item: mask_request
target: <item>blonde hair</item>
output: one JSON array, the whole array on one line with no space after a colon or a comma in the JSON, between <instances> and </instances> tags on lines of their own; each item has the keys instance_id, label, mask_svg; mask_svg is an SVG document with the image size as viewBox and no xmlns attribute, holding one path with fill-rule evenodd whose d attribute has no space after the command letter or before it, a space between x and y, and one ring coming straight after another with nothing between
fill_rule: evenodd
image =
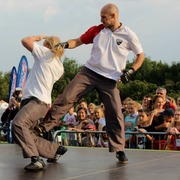
<instances>
[{"instance_id":1,"label":"blonde hair","mask_svg":"<svg viewBox=\"0 0 180 180\"><path fill-rule=\"evenodd\" d=\"M49 47L54 54L54 55L59 57L60 59L64 53L64 48L62 46L58 46L56 47L54 46L61 42L59 37L53 36L49 36L44 38L47 42Z\"/></svg>"},{"instance_id":2,"label":"blonde hair","mask_svg":"<svg viewBox=\"0 0 180 180\"><path fill-rule=\"evenodd\" d=\"M128 106L130 105L134 106L134 109L135 107L137 111L141 109L141 104L133 100L131 101L129 101Z\"/></svg>"},{"instance_id":3,"label":"blonde hair","mask_svg":"<svg viewBox=\"0 0 180 180\"><path fill-rule=\"evenodd\" d=\"M169 101L169 102L173 103L175 107L177 106L176 101L173 97L167 96L167 98Z\"/></svg>"},{"instance_id":4,"label":"blonde hair","mask_svg":"<svg viewBox=\"0 0 180 180\"><path fill-rule=\"evenodd\" d=\"M88 109L89 107L94 108L97 106L93 103L89 103L88 105Z\"/></svg>"},{"instance_id":5,"label":"blonde hair","mask_svg":"<svg viewBox=\"0 0 180 180\"><path fill-rule=\"evenodd\" d=\"M171 123L170 127L176 127L176 126L175 117ZM178 112L180 112L180 108L176 108L175 112L174 113L174 114Z\"/></svg>"},{"instance_id":6,"label":"blonde hair","mask_svg":"<svg viewBox=\"0 0 180 180\"><path fill-rule=\"evenodd\" d=\"M128 102L132 101L134 100L129 97L125 98L122 102L123 103L130 103Z\"/></svg>"},{"instance_id":7,"label":"blonde hair","mask_svg":"<svg viewBox=\"0 0 180 180\"><path fill-rule=\"evenodd\" d=\"M95 109L94 113L95 112L99 110L100 112L101 119L102 118L104 118L105 117L103 108L100 106L96 106Z\"/></svg>"}]
</instances>

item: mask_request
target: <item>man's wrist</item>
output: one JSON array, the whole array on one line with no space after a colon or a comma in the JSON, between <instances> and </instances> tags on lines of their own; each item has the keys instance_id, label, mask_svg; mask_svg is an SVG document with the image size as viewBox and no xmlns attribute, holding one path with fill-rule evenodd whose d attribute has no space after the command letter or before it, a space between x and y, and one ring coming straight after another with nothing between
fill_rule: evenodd
<instances>
[{"instance_id":1,"label":"man's wrist","mask_svg":"<svg viewBox=\"0 0 180 180\"><path fill-rule=\"evenodd\" d=\"M67 42L62 42L57 44L56 43L55 48L59 46L60 46L65 49L69 48L69 43Z\"/></svg>"},{"instance_id":2,"label":"man's wrist","mask_svg":"<svg viewBox=\"0 0 180 180\"><path fill-rule=\"evenodd\" d=\"M135 71L136 70L132 67L128 70L129 74L133 74Z\"/></svg>"},{"instance_id":3,"label":"man's wrist","mask_svg":"<svg viewBox=\"0 0 180 180\"><path fill-rule=\"evenodd\" d=\"M69 48L69 43L68 42L64 42L62 43L61 44L61 45L64 49Z\"/></svg>"}]
</instances>

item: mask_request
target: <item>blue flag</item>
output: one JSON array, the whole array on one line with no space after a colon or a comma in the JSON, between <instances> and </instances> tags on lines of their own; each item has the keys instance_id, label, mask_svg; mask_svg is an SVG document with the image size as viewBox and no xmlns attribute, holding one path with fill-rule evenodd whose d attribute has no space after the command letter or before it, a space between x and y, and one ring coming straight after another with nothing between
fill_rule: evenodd
<instances>
[{"instance_id":1,"label":"blue flag","mask_svg":"<svg viewBox=\"0 0 180 180\"><path fill-rule=\"evenodd\" d=\"M9 90L9 103L10 101L10 100L16 88L17 74L16 69L17 68L13 67L11 73L10 81Z\"/></svg>"},{"instance_id":2,"label":"blue flag","mask_svg":"<svg viewBox=\"0 0 180 180\"><path fill-rule=\"evenodd\" d=\"M28 74L28 62L26 56L23 55L20 60L18 68L17 76L16 87L21 88L23 90Z\"/></svg>"}]
</instances>

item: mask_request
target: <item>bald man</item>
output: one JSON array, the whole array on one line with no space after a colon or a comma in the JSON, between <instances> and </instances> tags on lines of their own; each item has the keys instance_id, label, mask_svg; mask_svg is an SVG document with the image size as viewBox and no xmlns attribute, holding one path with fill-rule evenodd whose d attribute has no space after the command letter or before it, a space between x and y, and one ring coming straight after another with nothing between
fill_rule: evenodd
<instances>
[{"instance_id":1,"label":"bald man","mask_svg":"<svg viewBox=\"0 0 180 180\"><path fill-rule=\"evenodd\" d=\"M116 156L119 162L124 163L129 163L124 151L125 145L124 118L121 110L122 108L119 90L117 88L117 82L121 81L127 83L134 73L136 71L140 68L144 60L144 55L142 47L135 33L129 28L123 25L119 20L119 12L118 7L114 4L110 3L107 4L101 9L100 14L101 24L90 28L78 38L69 40L65 42L57 44L65 48L73 49L83 44L93 44L89 60L85 64L84 66L76 76L58 97L49 111L44 121L53 122L48 124L48 126L44 125L47 132L49 130L58 123L58 121L72 106L93 89L96 89L102 102L105 107L105 116L107 129L107 133L109 138L109 152L116 152ZM130 69L126 69L127 56L131 50L136 56L134 63Z\"/></svg>"},{"instance_id":2,"label":"bald man","mask_svg":"<svg viewBox=\"0 0 180 180\"><path fill-rule=\"evenodd\" d=\"M174 112L176 108L174 104L167 99L167 89L163 87L158 87L156 90L156 95L158 95L162 96L164 100L163 109L170 108L174 110Z\"/></svg>"}]
</instances>

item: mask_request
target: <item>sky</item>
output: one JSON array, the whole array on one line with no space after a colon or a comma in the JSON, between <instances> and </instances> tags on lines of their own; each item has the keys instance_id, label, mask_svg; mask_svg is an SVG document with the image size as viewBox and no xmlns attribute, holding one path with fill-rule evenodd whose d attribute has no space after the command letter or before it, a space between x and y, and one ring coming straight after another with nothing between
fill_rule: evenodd
<instances>
[{"instance_id":1,"label":"sky","mask_svg":"<svg viewBox=\"0 0 180 180\"><path fill-rule=\"evenodd\" d=\"M113 0L109 1L105 0L0 0L0 58L1 56L0 65L0 71L4 73L10 71L14 65L17 69L20 60L23 55L27 56L29 68L32 68L33 60L31 53L24 48L21 43L21 39L27 36L40 35L45 35L49 36L54 35L60 37L61 41L66 41L73 38L77 38L92 26L100 24L100 9L106 4L111 2L116 4L119 8L120 14L119 20L126 26L132 29L137 35L143 47L146 56L152 60L157 61L161 61L170 65L175 62L175 63L180 62L180 15L180 0ZM74 59L80 64L84 64L89 58L92 45L83 45L74 49L67 49L62 59L66 57ZM132 61L135 57L133 53L129 53L128 60Z\"/></svg>"}]
</instances>

